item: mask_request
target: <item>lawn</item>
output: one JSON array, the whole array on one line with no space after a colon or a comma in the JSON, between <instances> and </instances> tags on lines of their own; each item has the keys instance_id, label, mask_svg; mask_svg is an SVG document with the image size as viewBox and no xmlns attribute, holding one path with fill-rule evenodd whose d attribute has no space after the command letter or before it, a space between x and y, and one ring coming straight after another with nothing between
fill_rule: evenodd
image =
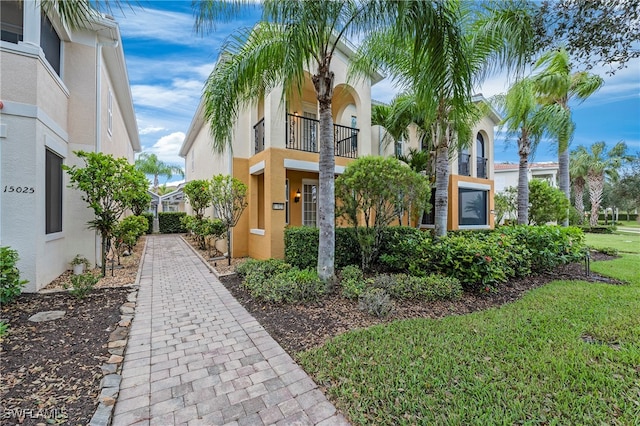
<instances>
[{"instance_id":1,"label":"lawn","mask_svg":"<svg viewBox=\"0 0 640 426\"><path fill-rule=\"evenodd\" d=\"M592 263L592 271L607 273L628 281L628 285L597 284L580 281L556 281L530 292L517 302L477 313L434 320L426 319L405 320L351 332L337 337L321 347L301 354L301 363L327 391L329 396L354 424L637 424L640 414L640 315L640 281L639 254L630 254L613 261Z\"/></svg>"},{"instance_id":2,"label":"lawn","mask_svg":"<svg viewBox=\"0 0 640 426\"><path fill-rule=\"evenodd\" d=\"M601 248L613 248L625 253L640 253L640 234L623 233L607 234L601 234L585 233L586 244L592 248L598 249Z\"/></svg>"}]
</instances>

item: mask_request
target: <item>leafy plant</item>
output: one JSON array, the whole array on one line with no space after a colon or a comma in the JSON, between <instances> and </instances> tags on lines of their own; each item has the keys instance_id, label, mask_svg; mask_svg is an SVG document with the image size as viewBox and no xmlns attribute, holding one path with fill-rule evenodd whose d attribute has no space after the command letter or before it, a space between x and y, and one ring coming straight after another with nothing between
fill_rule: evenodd
<instances>
[{"instance_id":1,"label":"leafy plant","mask_svg":"<svg viewBox=\"0 0 640 426\"><path fill-rule=\"evenodd\" d=\"M225 224L227 235L227 242L228 264L231 265L231 228L235 227L248 204L247 199L247 195L248 187L237 178L221 174L213 176L210 187L210 194L213 208L220 219Z\"/></svg>"},{"instance_id":2,"label":"leafy plant","mask_svg":"<svg viewBox=\"0 0 640 426\"><path fill-rule=\"evenodd\" d=\"M17 251L5 246L6 247L0 247L0 304L5 304L10 302L20 294L22 287L29 281L20 279L20 273L16 265L19 258Z\"/></svg>"},{"instance_id":3,"label":"leafy plant","mask_svg":"<svg viewBox=\"0 0 640 426\"><path fill-rule=\"evenodd\" d=\"M530 204L529 213L529 224L545 225L548 222L561 222L568 217L569 207L569 201L562 191L556 188L551 187L546 181L538 179L532 179L529 183L529 200Z\"/></svg>"},{"instance_id":4,"label":"leafy plant","mask_svg":"<svg viewBox=\"0 0 640 426\"><path fill-rule=\"evenodd\" d=\"M153 213L149 213L145 212L140 215L146 218L148 223L148 226L145 232L147 233L145 234L152 234L153 232L153 225L154 217Z\"/></svg>"},{"instance_id":5,"label":"leafy plant","mask_svg":"<svg viewBox=\"0 0 640 426\"><path fill-rule=\"evenodd\" d=\"M599 247L597 250L597 251L606 255L613 256L617 256L620 254L619 253L618 249L610 247Z\"/></svg>"},{"instance_id":6,"label":"leafy plant","mask_svg":"<svg viewBox=\"0 0 640 426\"><path fill-rule=\"evenodd\" d=\"M435 274L419 277L406 274L381 274L373 278L372 286L378 288L385 290L391 297L398 300L407 299L430 301L441 300L454 300L459 298L462 294L462 287L458 278L444 276Z\"/></svg>"},{"instance_id":7,"label":"leafy plant","mask_svg":"<svg viewBox=\"0 0 640 426\"><path fill-rule=\"evenodd\" d=\"M381 318L385 317L392 313L394 309L394 304L387 293L382 288L367 288L360 296L358 300L358 308L362 311L374 316Z\"/></svg>"},{"instance_id":8,"label":"leafy plant","mask_svg":"<svg viewBox=\"0 0 640 426\"><path fill-rule=\"evenodd\" d=\"M291 268L284 272L280 272L270 279L263 282L263 286L256 288L252 294L261 300L278 303L282 302L287 303L295 303L306 302L316 300L325 294L328 286L319 279L317 272L313 269L305 269Z\"/></svg>"},{"instance_id":9,"label":"leafy plant","mask_svg":"<svg viewBox=\"0 0 640 426\"><path fill-rule=\"evenodd\" d=\"M205 209L211 205L210 184L209 180L191 180L183 187L184 194L192 208L195 216L198 219L202 219Z\"/></svg>"},{"instance_id":10,"label":"leafy plant","mask_svg":"<svg viewBox=\"0 0 640 426\"><path fill-rule=\"evenodd\" d=\"M98 277L89 272L83 274L71 276L71 289L69 293L76 297L80 299L85 297L94 287L100 279L100 277ZM69 285L65 283L64 287L65 289L69 287Z\"/></svg>"},{"instance_id":11,"label":"leafy plant","mask_svg":"<svg viewBox=\"0 0 640 426\"><path fill-rule=\"evenodd\" d=\"M82 254L78 254L70 261L70 265L74 266L78 265L82 265L81 264L85 266L85 269L89 269L91 265L87 258L81 255Z\"/></svg>"},{"instance_id":12,"label":"leafy plant","mask_svg":"<svg viewBox=\"0 0 640 426\"><path fill-rule=\"evenodd\" d=\"M159 229L160 233L164 234L171 233L184 233L187 231L184 227L181 222L182 217L186 216L186 212L159 212L158 215L159 225Z\"/></svg>"},{"instance_id":13,"label":"leafy plant","mask_svg":"<svg viewBox=\"0 0 640 426\"><path fill-rule=\"evenodd\" d=\"M266 282L274 276L280 273L291 269L291 265L287 264L283 260L277 259L257 260L251 259L237 267L237 273L244 278L243 285L250 293L259 292L260 288L264 286Z\"/></svg>"},{"instance_id":14,"label":"leafy plant","mask_svg":"<svg viewBox=\"0 0 640 426\"><path fill-rule=\"evenodd\" d=\"M2 320L0 320L0 342L2 338L7 335L9 327L9 324Z\"/></svg>"},{"instance_id":15,"label":"leafy plant","mask_svg":"<svg viewBox=\"0 0 640 426\"><path fill-rule=\"evenodd\" d=\"M342 295L349 299L357 299L367 287L369 281L364 279L362 270L358 267L354 265L348 265L343 268L341 272L341 277Z\"/></svg>"},{"instance_id":16,"label":"leafy plant","mask_svg":"<svg viewBox=\"0 0 640 426\"><path fill-rule=\"evenodd\" d=\"M311 227L299 226L301 227L287 227L285 230L285 261L301 269L313 267L317 266L319 228ZM335 239L335 263L336 267L343 267L349 265L360 265L360 252L353 228L336 228Z\"/></svg>"}]
</instances>

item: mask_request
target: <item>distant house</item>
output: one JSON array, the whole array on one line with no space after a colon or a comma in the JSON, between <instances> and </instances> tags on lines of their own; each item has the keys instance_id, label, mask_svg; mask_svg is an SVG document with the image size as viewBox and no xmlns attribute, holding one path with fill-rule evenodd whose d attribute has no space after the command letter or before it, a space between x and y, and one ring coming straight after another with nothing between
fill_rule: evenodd
<instances>
[{"instance_id":1,"label":"distant house","mask_svg":"<svg viewBox=\"0 0 640 426\"><path fill-rule=\"evenodd\" d=\"M213 153L209 125L204 121L203 104L199 105L179 153L185 160L186 182L197 179L209 179L215 174L227 174L236 177L248 186L248 206L232 234L232 257L249 256L255 258L282 258L284 254L284 231L286 226L318 226L319 145L319 108L310 74L307 73L301 95L295 94L282 102L283 88L275 89L253 104L243 108L232 132L232 149L222 154ZM359 157L369 155L394 155L394 147L384 148L380 142L384 136L384 129L371 125L371 87L383 78L377 73L365 79L353 81L347 79L347 70L354 50L346 44L340 43L334 55L332 65L335 81L332 109L335 161L335 174L343 173L346 166ZM490 212L493 207L493 129L500 117L492 113L477 124L472 147L458 155L451 164L449 218L449 229L484 229L493 227L493 218ZM397 149L421 148L420 141L414 131L408 141ZM425 227L433 226L433 218L427 215L422 219ZM214 216L210 208L206 215Z\"/></svg>"},{"instance_id":2,"label":"distant house","mask_svg":"<svg viewBox=\"0 0 640 426\"><path fill-rule=\"evenodd\" d=\"M0 244L16 249L20 255L19 267L23 277L29 281L25 291L35 291L45 286L68 268L70 260L79 253L95 264L100 243L94 232L87 229L87 222L93 218L93 213L81 199L81 193L67 188L69 180L61 165L84 165L72 152L78 150L102 152L133 161L135 152L141 151L119 28L112 18L96 13L85 29L73 30L63 25L55 11L48 15L41 12L39 1L29 0L18 1L2 0L0 4L1 37L0 46L0 83L1 91L0 126L1 193L0 204Z\"/></svg>"},{"instance_id":3,"label":"distant house","mask_svg":"<svg viewBox=\"0 0 640 426\"><path fill-rule=\"evenodd\" d=\"M518 164L506 163L499 163L494 165L495 171L495 188L496 192L503 192L507 187L518 187L518 172L519 168ZM559 167L557 162L540 162L529 164L528 173L528 179L541 179L547 181L553 187L557 187L557 176Z\"/></svg>"}]
</instances>

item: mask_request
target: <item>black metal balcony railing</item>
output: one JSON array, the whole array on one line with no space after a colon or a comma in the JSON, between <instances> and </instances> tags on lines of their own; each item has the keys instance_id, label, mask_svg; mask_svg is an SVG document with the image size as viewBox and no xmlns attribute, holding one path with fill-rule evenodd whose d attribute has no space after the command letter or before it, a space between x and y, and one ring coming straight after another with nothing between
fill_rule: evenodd
<instances>
[{"instance_id":1,"label":"black metal balcony railing","mask_svg":"<svg viewBox=\"0 0 640 426\"><path fill-rule=\"evenodd\" d=\"M477 157L477 165L476 174L478 178L487 178L487 159L483 157Z\"/></svg>"},{"instance_id":2,"label":"black metal balcony railing","mask_svg":"<svg viewBox=\"0 0 640 426\"><path fill-rule=\"evenodd\" d=\"M264 150L264 145L265 127L264 118L257 122L254 126L255 150L255 154Z\"/></svg>"},{"instance_id":3,"label":"black metal balcony railing","mask_svg":"<svg viewBox=\"0 0 640 426\"><path fill-rule=\"evenodd\" d=\"M291 149L319 153L319 120L291 114L287 114L286 141L286 148ZM358 147L357 138L360 129L334 124L334 155L337 156L351 158L357 158Z\"/></svg>"},{"instance_id":4,"label":"black metal balcony railing","mask_svg":"<svg viewBox=\"0 0 640 426\"><path fill-rule=\"evenodd\" d=\"M458 175L465 176L470 176L471 174L470 161L470 155L468 154L463 153L459 153L458 160Z\"/></svg>"}]
</instances>

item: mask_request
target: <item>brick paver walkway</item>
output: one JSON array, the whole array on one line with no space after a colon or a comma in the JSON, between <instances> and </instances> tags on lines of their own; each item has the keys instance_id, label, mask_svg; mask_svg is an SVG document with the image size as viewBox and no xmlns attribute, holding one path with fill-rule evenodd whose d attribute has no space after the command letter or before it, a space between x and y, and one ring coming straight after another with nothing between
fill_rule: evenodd
<instances>
[{"instance_id":1,"label":"brick paver walkway","mask_svg":"<svg viewBox=\"0 0 640 426\"><path fill-rule=\"evenodd\" d=\"M113 425L217 425L310 424L335 425L347 423L308 376L248 312L238 303L179 236L149 236L143 262L136 311L123 364L121 388L114 411Z\"/></svg>"}]
</instances>

